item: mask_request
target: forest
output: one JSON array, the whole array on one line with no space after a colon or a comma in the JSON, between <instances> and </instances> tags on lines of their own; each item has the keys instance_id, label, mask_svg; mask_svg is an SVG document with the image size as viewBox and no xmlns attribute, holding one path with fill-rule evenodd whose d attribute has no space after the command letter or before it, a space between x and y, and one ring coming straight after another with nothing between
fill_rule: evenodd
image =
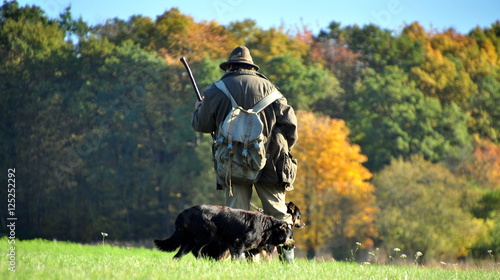
<instances>
[{"instance_id":1,"label":"forest","mask_svg":"<svg viewBox=\"0 0 500 280\"><path fill-rule=\"evenodd\" d=\"M74 18L69 7L61 12L59 18L50 18L38 6L21 6L15 1L4 1L0 9L0 97L1 235L8 235L7 170L15 169L15 199L16 237L21 239L44 238L88 243L100 241L102 231L112 240L147 240L164 237L173 231L174 219L181 210L196 204L224 204L224 194L215 188L210 136L194 132L190 125L196 95L179 57L187 57L201 91L223 75L219 65L237 45L247 45L261 72L276 84L296 111L299 123L299 140L292 153L298 161L298 174L293 189L286 197L301 207L307 226L294 232L297 245L310 259L325 251L339 261L349 259L358 248L368 256L376 249L390 256L395 248L409 256L422 252L421 260L481 259L500 256L500 20L461 35L452 28L444 30L426 30L417 22L407 24L398 32L381 28L373 24L344 26L334 19L316 35L304 26L262 29L252 18L221 25L214 21L196 21L175 7L153 18L136 15L127 20L109 19L103 24L90 26L80 18Z\"/></svg>"}]
</instances>

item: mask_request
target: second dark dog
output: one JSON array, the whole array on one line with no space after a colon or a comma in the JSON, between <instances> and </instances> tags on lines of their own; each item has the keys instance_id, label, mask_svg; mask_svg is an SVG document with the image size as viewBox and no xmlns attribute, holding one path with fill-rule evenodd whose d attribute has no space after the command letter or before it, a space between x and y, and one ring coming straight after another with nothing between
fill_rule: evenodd
<instances>
[{"instance_id":1,"label":"second dark dog","mask_svg":"<svg viewBox=\"0 0 500 280\"><path fill-rule=\"evenodd\" d=\"M293 227L300 228L304 227L305 225L306 224L302 221L302 217L300 209L292 202L288 202L290 203L287 203L287 213L291 215L293 223Z\"/></svg>"}]
</instances>

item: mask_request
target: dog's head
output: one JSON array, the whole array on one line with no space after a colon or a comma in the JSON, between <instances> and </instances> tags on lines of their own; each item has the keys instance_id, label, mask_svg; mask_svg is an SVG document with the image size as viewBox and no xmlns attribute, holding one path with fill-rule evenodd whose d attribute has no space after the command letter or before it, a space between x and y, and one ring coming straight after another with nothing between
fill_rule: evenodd
<instances>
[{"instance_id":1,"label":"dog's head","mask_svg":"<svg viewBox=\"0 0 500 280\"><path fill-rule=\"evenodd\" d=\"M281 245L285 246L287 249L291 249L295 247L294 245L295 243L293 239L293 235L292 230L286 222L280 222L282 223L277 224L274 230L273 229L271 240L272 238L272 245L278 246Z\"/></svg>"},{"instance_id":2,"label":"dog's head","mask_svg":"<svg viewBox=\"0 0 500 280\"><path fill-rule=\"evenodd\" d=\"M305 226L305 224L301 219L301 214L300 210L293 202L289 202L288 204L287 202L287 213L291 214L293 223L293 226L297 228L301 228Z\"/></svg>"}]
</instances>

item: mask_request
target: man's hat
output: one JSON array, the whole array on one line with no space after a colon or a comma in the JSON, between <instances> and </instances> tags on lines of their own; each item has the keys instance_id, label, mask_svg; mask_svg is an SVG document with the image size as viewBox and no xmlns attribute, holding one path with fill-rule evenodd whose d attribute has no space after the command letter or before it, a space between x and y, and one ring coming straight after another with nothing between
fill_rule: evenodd
<instances>
[{"instance_id":1,"label":"man's hat","mask_svg":"<svg viewBox=\"0 0 500 280\"><path fill-rule=\"evenodd\" d=\"M220 64L220 68L225 71L227 68L228 64L234 63L238 63L245 64L255 67L257 71L259 68L259 66L255 65L251 56L248 48L244 46L237 46L231 53L227 61Z\"/></svg>"}]
</instances>

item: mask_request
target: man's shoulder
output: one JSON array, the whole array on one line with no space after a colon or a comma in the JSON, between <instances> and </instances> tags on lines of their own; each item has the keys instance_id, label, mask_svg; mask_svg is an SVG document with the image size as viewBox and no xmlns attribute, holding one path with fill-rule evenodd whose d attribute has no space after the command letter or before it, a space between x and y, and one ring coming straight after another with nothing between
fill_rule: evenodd
<instances>
[{"instance_id":1,"label":"man's shoulder","mask_svg":"<svg viewBox=\"0 0 500 280\"><path fill-rule=\"evenodd\" d=\"M250 87L255 87L253 86L268 88L275 87L275 85L262 74L258 72L254 71L240 71L242 72L230 73L226 73L221 79L229 88L233 84L237 84L241 85L243 84L250 85Z\"/></svg>"},{"instance_id":2,"label":"man's shoulder","mask_svg":"<svg viewBox=\"0 0 500 280\"><path fill-rule=\"evenodd\" d=\"M269 81L267 77L261 73L257 71L249 70L239 70L241 71L227 72L223 75L221 79L251 79L264 80Z\"/></svg>"},{"instance_id":3,"label":"man's shoulder","mask_svg":"<svg viewBox=\"0 0 500 280\"><path fill-rule=\"evenodd\" d=\"M203 91L203 94L206 98L206 96L215 94L219 89L215 86L215 83L212 83L210 86Z\"/></svg>"}]
</instances>

